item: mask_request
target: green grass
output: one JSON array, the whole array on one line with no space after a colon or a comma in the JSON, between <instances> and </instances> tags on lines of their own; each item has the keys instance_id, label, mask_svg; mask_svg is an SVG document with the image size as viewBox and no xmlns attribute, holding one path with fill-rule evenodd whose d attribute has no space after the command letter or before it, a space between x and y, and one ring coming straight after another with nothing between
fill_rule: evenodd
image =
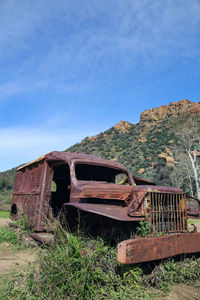
<instances>
[{"instance_id":1,"label":"green grass","mask_svg":"<svg viewBox=\"0 0 200 300\"><path fill-rule=\"evenodd\" d=\"M16 246L18 242L18 237L17 233L10 229L6 226L0 228L0 243L7 242L11 243L11 244Z\"/></svg>"},{"instance_id":2,"label":"green grass","mask_svg":"<svg viewBox=\"0 0 200 300\"><path fill-rule=\"evenodd\" d=\"M199 225L200 225L200 219L188 219L188 224L192 224L193 223Z\"/></svg>"},{"instance_id":3,"label":"green grass","mask_svg":"<svg viewBox=\"0 0 200 300\"><path fill-rule=\"evenodd\" d=\"M8 211L0 211L0 218L9 218L10 214L10 212Z\"/></svg>"}]
</instances>

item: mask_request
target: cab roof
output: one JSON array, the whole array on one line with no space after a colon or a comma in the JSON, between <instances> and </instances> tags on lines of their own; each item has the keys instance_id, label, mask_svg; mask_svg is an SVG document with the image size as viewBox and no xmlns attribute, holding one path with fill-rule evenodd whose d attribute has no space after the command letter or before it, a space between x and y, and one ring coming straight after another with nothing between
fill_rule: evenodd
<instances>
[{"instance_id":1,"label":"cab roof","mask_svg":"<svg viewBox=\"0 0 200 300\"><path fill-rule=\"evenodd\" d=\"M74 153L59 151L52 151L54 152L50 152L42 156L37 159L30 162L18 168L17 171L21 170L27 167L42 161L45 160L49 161L47 162L52 162L61 161L69 163L73 160L78 160L89 163L90 162L94 162L108 166L116 168L121 168L119 169L127 170L127 168L123 165L120 163L109 160L103 159L99 157L93 155L78 153Z\"/></svg>"}]
</instances>

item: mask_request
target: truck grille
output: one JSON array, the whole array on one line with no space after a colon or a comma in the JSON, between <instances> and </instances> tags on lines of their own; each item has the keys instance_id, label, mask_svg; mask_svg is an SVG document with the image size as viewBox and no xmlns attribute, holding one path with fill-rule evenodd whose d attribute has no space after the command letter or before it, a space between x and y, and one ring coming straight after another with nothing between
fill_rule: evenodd
<instances>
[{"instance_id":1,"label":"truck grille","mask_svg":"<svg viewBox=\"0 0 200 300\"><path fill-rule=\"evenodd\" d=\"M186 207L185 202L186 204L185 196L182 194L162 193L154 192L150 192L150 200L151 216L150 214L151 224L154 232L182 232L187 230L187 226L185 221L186 219Z\"/></svg>"}]
</instances>

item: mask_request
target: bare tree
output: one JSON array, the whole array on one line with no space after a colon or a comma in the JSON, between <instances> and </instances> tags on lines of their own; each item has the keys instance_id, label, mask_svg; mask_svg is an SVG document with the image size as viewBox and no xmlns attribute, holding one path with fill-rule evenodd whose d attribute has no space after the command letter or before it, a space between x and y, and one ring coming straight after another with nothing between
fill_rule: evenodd
<instances>
[{"instance_id":1,"label":"bare tree","mask_svg":"<svg viewBox=\"0 0 200 300\"><path fill-rule=\"evenodd\" d=\"M195 196L200 200L200 146L199 121L196 117L183 123L180 130L178 130L178 136L179 140L178 143L173 150L176 163L176 167L172 173L172 178L177 186L181 187L188 186L190 190L190 194L192 197Z\"/></svg>"}]
</instances>

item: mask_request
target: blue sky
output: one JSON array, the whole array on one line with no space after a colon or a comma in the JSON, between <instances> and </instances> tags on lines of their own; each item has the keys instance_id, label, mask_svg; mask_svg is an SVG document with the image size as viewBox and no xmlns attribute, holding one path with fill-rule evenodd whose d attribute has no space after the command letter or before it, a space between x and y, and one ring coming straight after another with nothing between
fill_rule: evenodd
<instances>
[{"instance_id":1,"label":"blue sky","mask_svg":"<svg viewBox=\"0 0 200 300\"><path fill-rule=\"evenodd\" d=\"M187 98L193 101L199 101L200 85L200 0L194 0L99 0L65 0L32 1L0 0L0 135L1 139L0 152L0 171L8 169L33 159L52 150L63 150L77 142L81 141L84 137L94 135L111 127L123 119L134 124L139 121L140 114L143 110Z\"/></svg>"}]
</instances>

